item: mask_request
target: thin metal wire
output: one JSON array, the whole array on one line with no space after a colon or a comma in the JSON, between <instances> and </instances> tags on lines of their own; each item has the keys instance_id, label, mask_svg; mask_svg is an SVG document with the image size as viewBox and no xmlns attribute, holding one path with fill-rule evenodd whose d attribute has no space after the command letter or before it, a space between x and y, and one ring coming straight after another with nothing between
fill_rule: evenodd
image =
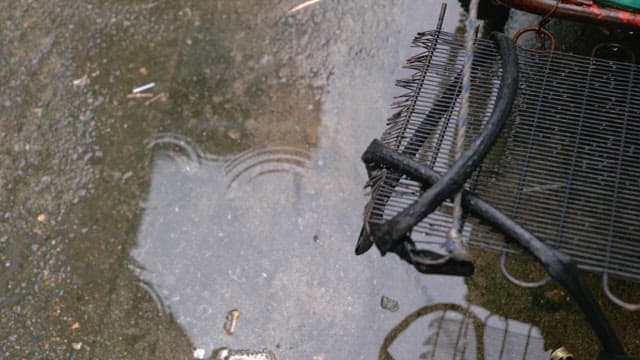
<instances>
[{"instance_id":1,"label":"thin metal wire","mask_svg":"<svg viewBox=\"0 0 640 360\"><path fill-rule=\"evenodd\" d=\"M446 316L448 310L446 308L442 313L441 317L439 317L437 327L437 331L435 335L435 339L434 344L431 355L431 359L434 359L437 350L437 346L440 336L442 328L442 325Z\"/></svg>"},{"instance_id":2,"label":"thin metal wire","mask_svg":"<svg viewBox=\"0 0 640 360\"><path fill-rule=\"evenodd\" d=\"M529 330L528 330L526 342L524 348L523 354L522 356L522 360L526 360L528 352L532 334L533 330L533 326L529 326Z\"/></svg>"},{"instance_id":3,"label":"thin metal wire","mask_svg":"<svg viewBox=\"0 0 640 360\"><path fill-rule=\"evenodd\" d=\"M456 342L454 348L455 349L453 359L456 359L456 355L458 354L458 349L461 345L462 349L460 356L460 360L464 360L465 355L467 350L468 340L468 335L467 333L469 328L472 324L471 319L467 316L463 316L461 321L461 325L458 329L458 333L456 338ZM470 311L471 304L468 304L466 308L467 313L471 312Z\"/></svg>"},{"instance_id":4,"label":"thin metal wire","mask_svg":"<svg viewBox=\"0 0 640 360\"><path fill-rule=\"evenodd\" d=\"M505 353L506 341L503 341L501 345L500 354L499 359L502 360ZM507 335L509 331L509 320L507 319L505 319L504 337L506 340Z\"/></svg>"}]
</instances>

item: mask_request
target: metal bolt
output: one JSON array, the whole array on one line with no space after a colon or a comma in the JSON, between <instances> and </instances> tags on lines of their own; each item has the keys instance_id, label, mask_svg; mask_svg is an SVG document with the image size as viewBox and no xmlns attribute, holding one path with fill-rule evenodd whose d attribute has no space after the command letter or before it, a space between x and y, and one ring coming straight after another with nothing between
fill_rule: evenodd
<instances>
[{"instance_id":1,"label":"metal bolt","mask_svg":"<svg viewBox=\"0 0 640 360\"><path fill-rule=\"evenodd\" d=\"M240 315L240 311L236 309L233 309L227 313L226 320L227 320L224 325L224 329L227 334L229 335L233 335L235 328L237 320L238 319Z\"/></svg>"}]
</instances>

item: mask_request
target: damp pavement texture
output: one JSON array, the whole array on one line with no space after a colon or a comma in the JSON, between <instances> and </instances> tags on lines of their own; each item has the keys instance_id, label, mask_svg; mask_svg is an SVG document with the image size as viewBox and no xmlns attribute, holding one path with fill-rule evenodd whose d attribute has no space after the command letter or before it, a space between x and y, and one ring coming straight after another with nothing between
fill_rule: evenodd
<instances>
[{"instance_id":1,"label":"damp pavement texture","mask_svg":"<svg viewBox=\"0 0 640 360\"><path fill-rule=\"evenodd\" d=\"M494 357L505 351L513 358L548 358L551 349L567 343L575 355L590 357L598 347L580 315L561 290L553 286L533 291L514 288L499 277L495 258L478 253L478 274L470 279L420 275L393 256L381 257L374 250L358 258L352 252L362 221L364 169L358 158L370 140L382 134L392 97L399 94L392 82L408 74L399 67L414 51L408 46L415 32L435 28L440 1L323 0L290 13L297 1L0 1L0 329L0 359L187 359L209 355L214 348L269 349L281 359L445 358L451 354L462 324L475 324L463 333L470 345L462 358ZM597 294L626 345L636 356L640 351L637 314L625 313ZM450 1L444 28L450 32L460 28L461 8ZM240 310L233 336L224 331L226 316L231 309ZM154 86L136 96L131 90L151 82ZM637 284L621 284L625 291L638 295ZM525 265L524 273L540 271Z\"/></svg>"}]
</instances>

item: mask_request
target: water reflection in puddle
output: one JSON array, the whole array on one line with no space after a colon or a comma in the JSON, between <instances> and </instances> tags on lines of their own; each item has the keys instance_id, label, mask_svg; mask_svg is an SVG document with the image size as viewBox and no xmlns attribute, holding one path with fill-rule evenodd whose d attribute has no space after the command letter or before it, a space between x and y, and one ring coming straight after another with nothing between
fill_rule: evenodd
<instances>
[{"instance_id":1,"label":"water reflection in puddle","mask_svg":"<svg viewBox=\"0 0 640 360\"><path fill-rule=\"evenodd\" d=\"M544 350L544 343L539 329L528 324L497 316L480 307L471 305L464 306L450 303L438 303L423 307L410 314L391 330L385 339L380 354L381 359L393 358L398 359L492 359L549 359L549 352ZM399 349L405 349L403 357L393 356ZM409 357L407 348L413 351Z\"/></svg>"}]
</instances>

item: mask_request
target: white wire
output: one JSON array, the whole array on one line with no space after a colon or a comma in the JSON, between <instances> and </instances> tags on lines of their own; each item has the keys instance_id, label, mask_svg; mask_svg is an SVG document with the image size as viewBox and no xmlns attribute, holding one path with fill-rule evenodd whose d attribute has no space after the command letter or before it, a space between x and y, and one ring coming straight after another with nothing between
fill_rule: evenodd
<instances>
[{"instance_id":1,"label":"white wire","mask_svg":"<svg viewBox=\"0 0 640 360\"><path fill-rule=\"evenodd\" d=\"M470 102L471 76L474 46L477 26L477 12L479 0L471 0L469 6L469 15L466 23L465 46L465 59L463 71L463 87L461 97L461 107L456 129L455 157L456 161L464 150L464 141L469 112ZM458 192L454 198L454 204L452 224L448 234L449 249L455 258L459 260L468 259L469 257L460 229L462 221L462 192Z\"/></svg>"}]
</instances>

